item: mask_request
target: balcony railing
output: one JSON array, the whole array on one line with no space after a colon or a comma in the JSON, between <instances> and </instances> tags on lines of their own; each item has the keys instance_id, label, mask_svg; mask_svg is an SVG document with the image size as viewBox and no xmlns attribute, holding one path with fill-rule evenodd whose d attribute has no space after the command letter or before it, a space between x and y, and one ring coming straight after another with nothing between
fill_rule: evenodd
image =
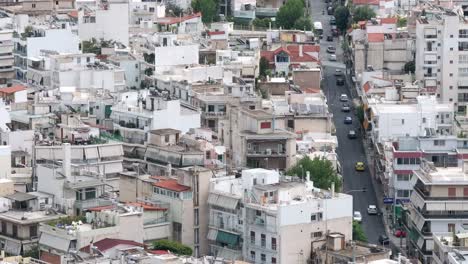
<instances>
[{"instance_id":1,"label":"balcony railing","mask_svg":"<svg viewBox=\"0 0 468 264\"><path fill-rule=\"evenodd\" d=\"M224 118L226 116L226 112L202 112L202 117L205 118Z\"/></svg>"},{"instance_id":2,"label":"balcony railing","mask_svg":"<svg viewBox=\"0 0 468 264\"><path fill-rule=\"evenodd\" d=\"M259 17L275 17L277 13L280 10L277 8L265 8L257 7L256 10L256 16Z\"/></svg>"},{"instance_id":3,"label":"balcony railing","mask_svg":"<svg viewBox=\"0 0 468 264\"><path fill-rule=\"evenodd\" d=\"M263 151L259 150L259 151L250 150L247 152L247 156L252 157L261 157L265 156L274 157L286 157L286 152L284 151L279 152L277 151L267 150Z\"/></svg>"},{"instance_id":4,"label":"balcony railing","mask_svg":"<svg viewBox=\"0 0 468 264\"><path fill-rule=\"evenodd\" d=\"M437 52L437 48L424 48L424 51L427 52Z\"/></svg>"},{"instance_id":5,"label":"balcony railing","mask_svg":"<svg viewBox=\"0 0 468 264\"><path fill-rule=\"evenodd\" d=\"M437 197L431 196L430 192L423 190L418 187L415 187L414 190L425 200L447 201L468 201L468 197L462 197L458 196L450 197L449 196L443 197Z\"/></svg>"},{"instance_id":6,"label":"balcony railing","mask_svg":"<svg viewBox=\"0 0 468 264\"><path fill-rule=\"evenodd\" d=\"M425 72L424 77L437 77L437 74L435 73L426 73Z\"/></svg>"},{"instance_id":7,"label":"balcony railing","mask_svg":"<svg viewBox=\"0 0 468 264\"><path fill-rule=\"evenodd\" d=\"M80 200L75 201L75 207L80 209L84 209L96 207L107 206L112 205L112 201L106 199L102 199L96 198L98 199Z\"/></svg>"},{"instance_id":8,"label":"balcony railing","mask_svg":"<svg viewBox=\"0 0 468 264\"><path fill-rule=\"evenodd\" d=\"M437 37L437 35L425 35L423 36L427 39L436 39Z\"/></svg>"}]
</instances>

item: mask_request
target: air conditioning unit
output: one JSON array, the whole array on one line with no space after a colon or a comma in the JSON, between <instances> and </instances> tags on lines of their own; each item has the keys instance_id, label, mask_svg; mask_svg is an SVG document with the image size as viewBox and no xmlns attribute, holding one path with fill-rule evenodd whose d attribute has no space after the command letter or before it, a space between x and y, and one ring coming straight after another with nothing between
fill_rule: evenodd
<instances>
[{"instance_id":1,"label":"air conditioning unit","mask_svg":"<svg viewBox=\"0 0 468 264\"><path fill-rule=\"evenodd\" d=\"M266 149L266 153L267 155L271 155L272 154L272 150L270 149Z\"/></svg>"}]
</instances>

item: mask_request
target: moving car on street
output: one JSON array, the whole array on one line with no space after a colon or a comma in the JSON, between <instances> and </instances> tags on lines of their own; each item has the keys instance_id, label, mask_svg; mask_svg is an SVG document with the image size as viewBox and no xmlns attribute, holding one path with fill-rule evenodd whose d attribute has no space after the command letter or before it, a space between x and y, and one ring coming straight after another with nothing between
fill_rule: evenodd
<instances>
[{"instance_id":1,"label":"moving car on street","mask_svg":"<svg viewBox=\"0 0 468 264\"><path fill-rule=\"evenodd\" d=\"M365 170L365 166L364 162L356 162L355 166L355 170L358 171L363 171Z\"/></svg>"},{"instance_id":2,"label":"moving car on street","mask_svg":"<svg viewBox=\"0 0 468 264\"><path fill-rule=\"evenodd\" d=\"M342 76L343 75L343 71L340 69L336 69L334 75L337 76Z\"/></svg>"},{"instance_id":3,"label":"moving car on street","mask_svg":"<svg viewBox=\"0 0 468 264\"><path fill-rule=\"evenodd\" d=\"M345 124L352 124L352 117L348 116L346 118L345 116L344 123Z\"/></svg>"},{"instance_id":4,"label":"moving car on street","mask_svg":"<svg viewBox=\"0 0 468 264\"><path fill-rule=\"evenodd\" d=\"M354 130L350 130L348 133L348 138L351 139L356 139L357 137L356 132Z\"/></svg>"},{"instance_id":5,"label":"moving car on street","mask_svg":"<svg viewBox=\"0 0 468 264\"><path fill-rule=\"evenodd\" d=\"M348 102L348 96L345 94L341 94L340 99L341 102Z\"/></svg>"},{"instance_id":6,"label":"moving car on street","mask_svg":"<svg viewBox=\"0 0 468 264\"><path fill-rule=\"evenodd\" d=\"M336 52L336 48L332 46L328 46L326 51L329 53L335 54L334 53Z\"/></svg>"},{"instance_id":7,"label":"moving car on street","mask_svg":"<svg viewBox=\"0 0 468 264\"><path fill-rule=\"evenodd\" d=\"M376 205L369 205L367 209L368 214L371 215L377 215L378 213L378 211Z\"/></svg>"},{"instance_id":8,"label":"moving car on street","mask_svg":"<svg viewBox=\"0 0 468 264\"><path fill-rule=\"evenodd\" d=\"M341 86L345 84L344 78L340 77L339 76L336 80L336 85Z\"/></svg>"},{"instance_id":9,"label":"moving car on street","mask_svg":"<svg viewBox=\"0 0 468 264\"><path fill-rule=\"evenodd\" d=\"M336 61L337 59L335 54L330 54L329 56L329 60L332 61Z\"/></svg>"},{"instance_id":10,"label":"moving car on street","mask_svg":"<svg viewBox=\"0 0 468 264\"><path fill-rule=\"evenodd\" d=\"M378 240L379 240L380 245L388 245L390 241L388 237L385 235L380 235Z\"/></svg>"},{"instance_id":11,"label":"moving car on street","mask_svg":"<svg viewBox=\"0 0 468 264\"><path fill-rule=\"evenodd\" d=\"M350 110L350 105L348 103L344 103L342 106L341 110L343 111L341 112L350 112L351 108Z\"/></svg>"}]
</instances>

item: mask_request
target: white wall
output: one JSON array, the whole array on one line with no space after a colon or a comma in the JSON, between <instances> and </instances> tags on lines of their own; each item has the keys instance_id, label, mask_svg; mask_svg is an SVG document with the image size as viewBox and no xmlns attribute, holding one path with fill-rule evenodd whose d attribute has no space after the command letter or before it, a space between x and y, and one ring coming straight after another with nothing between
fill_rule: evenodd
<instances>
[{"instance_id":1,"label":"white wall","mask_svg":"<svg viewBox=\"0 0 468 264\"><path fill-rule=\"evenodd\" d=\"M155 67L166 66L186 65L195 64L199 64L199 48L197 44L193 45L175 46L155 47Z\"/></svg>"},{"instance_id":2,"label":"white wall","mask_svg":"<svg viewBox=\"0 0 468 264\"><path fill-rule=\"evenodd\" d=\"M83 11L80 11L79 16L79 24L78 28L80 40L89 40L93 38L97 39L114 40L128 46L129 42L129 14L128 3L114 3L110 2L107 10L96 10L96 23L83 23Z\"/></svg>"},{"instance_id":3,"label":"white wall","mask_svg":"<svg viewBox=\"0 0 468 264\"><path fill-rule=\"evenodd\" d=\"M40 50L50 50L55 51L61 53L79 53L79 40L78 36L72 33L70 29L51 29L46 31L45 37L27 38L27 53L28 57L36 57L40 55Z\"/></svg>"},{"instance_id":4,"label":"white wall","mask_svg":"<svg viewBox=\"0 0 468 264\"><path fill-rule=\"evenodd\" d=\"M16 103L20 103L27 102L27 90L23 90L21 91L15 92L15 100L14 102Z\"/></svg>"},{"instance_id":5,"label":"white wall","mask_svg":"<svg viewBox=\"0 0 468 264\"><path fill-rule=\"evenodd\" d=\"M193 112L193 114L183 113L186 111L181 111L180 100L172 100L167 102L167 108L163 110L158 111L154 111L153 116L152 129L160 129L171 128L179 130L183 133L187 133L191 128L199 128L201 125L201 120L200 113Z\"/></svg>"},{"instance_id":6,"label":"white wall","mask_svg":"<svg viewBox=\"0 0 468 264\"><path fill-rule=\"evenodd\" d=\"M0 179L9 179L11 174L11 150L10 146L0 146Z\"/></svg>"}]
</instances>

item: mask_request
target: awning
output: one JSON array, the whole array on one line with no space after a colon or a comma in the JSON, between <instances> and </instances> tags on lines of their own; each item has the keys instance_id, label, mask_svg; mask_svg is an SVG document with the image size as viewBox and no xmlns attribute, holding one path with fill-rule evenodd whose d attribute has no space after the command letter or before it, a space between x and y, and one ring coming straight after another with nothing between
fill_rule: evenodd
<instances>
[{"instance_id":1,"label":"awning","mask_svg":"<svg viewBox=\"0 0 468 264\"><path fill-rule=\"evenodd\" d=\"M109 146L100 146L99 149L99 153L101 158L109 157L122 156L123 154L123 152L122 145L113 145Z\"/></svg>"},{"instance_id":2,"label":"awning","mask_svg":"<svg viewBox=\"0 0 468 264\"><path fill-rule=\"evenodd\" d=\"M115 162L117 163L113 163L105 164L104 169L106 174L115 173L119 173L123 171L123 166L121 162Z\"/></svg>"},{"instance_id":3,"label":"awning","mask_svg":"<svg viewBox=\"0 0 468 264\"><path fill-rule=\"evenodd\" d=\"M72 148L71 151L71 159L74 160L83 160L83 149L81 148Z\"/></svg>"},{"instance_id":4,"label":"awning","mask_svg":"<svg viewBox=\"0 0 468 264\"><path fill-rule=\"evenodd\" d=\"M98 151L96 147L94 147L84 148L86 159L98 159Z\"/></svg>"},{"instance_id":5,"label":"awning","mask_svg":"<svg viewBox=\"0 0 468 264\"><path fill-rule=\"evenodd\" d=\"M426 210L429 211L445 211L447 210L444 202L427 202L426 205Z\"/></svg>"},{"instance_id":6,"label":"awning","mask_svg":"<svg viewBox=\"0 0 468 264\"><path fill-rule=\"evenodd\" d=\"M208 204L215 205L220 207L229 209L233 210L236 209L239 199L222 195L214 193L210 193L208 199Z\"/></svg>"},{"instance_id":7,"label":"awning","mask_svg":"<svg viewBox=\"0 0 468 264\"><path fill-rule=\"evenodd\" d=\"M45 246L49 248L59 250L63 252L68 252L70 244L70 242L68 239L62 238L58 236L54 236L43 232L40 238L39 243L41 246Z\"/></svg>"},{"instance_id":8,"label":"awning","mask_svg":"<svg viewBox=\"0 0 468 264\"><path fill-rule=\"evenodd\" d=\"M20 254L21 248L21 244L17 242L10 240L6 240L5 242L5 246L4 251L9 254L13 256L17 256Z\"/></svg>"},{"instance_id":9,"label":"awning","mask_svg":"<svg viewBox=\"0 0 468 264\"><path fill-rule=\"evenodd\" d=\"M207 236L207 239L213 241L215 241L217 237L218 233L218 230L214 229L209 229Z\"/></svg>"},{"instance_id":10,"label":"awning","mask_svg":"<svg viewBox=\"0 0 468 264\"><path fill-rule=\"evenodd\" d=\"M425 222L425 219L415 210L414 209L411 213L411 217L415 226L416 226L418 230L421 230Z\"/></svg>"},{"instance_id":11,"label":"awning","mask_svg":"<svg viewBox=\"0 0 468 264\"><path fill-rule=\"evenodd\" d=\"M20 192L16 192L16 193L9 195L5 196L5 198L19 202L29 201L30 200L37 199L37 196L26 193Z\"/></svg>"},{"instance_id":12,"label":"awning","mask_svg":"<svg viewBox=\"0 0 468 264\"><path fill-rule=\"evenodd\" d=\"M229 233L222 231L218 231L218 233L216 239L217 242L224 243L230 245L237 245L239 242L239 236L231 233Z\"/></svg>"}]
</instances>

